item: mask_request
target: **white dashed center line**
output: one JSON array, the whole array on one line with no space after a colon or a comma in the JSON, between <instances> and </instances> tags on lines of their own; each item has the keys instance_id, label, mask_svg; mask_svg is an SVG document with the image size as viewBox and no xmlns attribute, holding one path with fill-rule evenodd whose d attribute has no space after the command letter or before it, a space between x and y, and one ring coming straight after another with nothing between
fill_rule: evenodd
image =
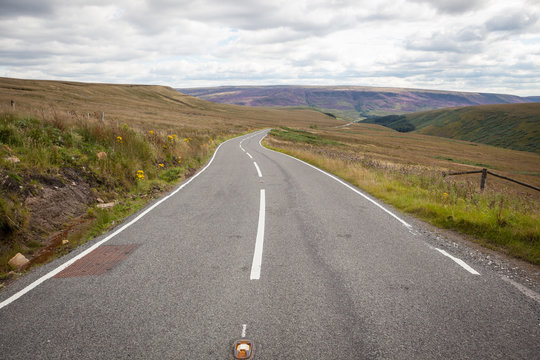
<instances>
[{"instance_id":1,"label":"white dashed center line","mask_svg":"<svg viewBox=\"0 0 540 360\"><path fill-rule=\"evenodd\" d=\"M261 188L260 193L260 201L259 218L257 234L255 247L252 264L251 272L250 276L250 280L259 280L260 276L262 262L263 246L264 239L265 217L265 190Z\"/></svg>"},{"instance_id":2,"label":"white dashed center line","mask_svg":"<svg viewBox=\"0 0 540 360\"><path fill-rule=\"evenodd\" d=\"M255 161L254 164L254 165L257 171L259 177L262 177L262 174L259 167Z\"/></svg>"}]
</instances>

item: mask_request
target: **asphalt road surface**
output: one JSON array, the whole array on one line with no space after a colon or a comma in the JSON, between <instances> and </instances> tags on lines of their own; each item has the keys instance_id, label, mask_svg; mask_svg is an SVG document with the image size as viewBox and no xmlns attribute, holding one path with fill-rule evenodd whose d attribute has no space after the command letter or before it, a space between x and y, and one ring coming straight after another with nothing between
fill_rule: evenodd
<instances>
[{"instance_id":1,"label":"asphalt road surface","mask_svg":"<svg viewBox=\"0 0 540 360\"><path fill-rule=\"evenodd\" d=\"M0 294L0 359L233 359L233 342L242 338L254 341L254 359L540 359L540 303L534 292L527 294L483 265L463 261L451 251L433 246L421 225L386 206L382 207L352 187L300 161L260 146L265 131L230 140L221 146L208 166L166 198L155 202L109 233L67 255L33 271ZM116 248L124 258L114 258ZM113 255L103 255L102 250L113 251ZM87 271L85 276L76 276L78 271ZM110 260L108 271L101 268Z\"/></svg>"}]
</instances>

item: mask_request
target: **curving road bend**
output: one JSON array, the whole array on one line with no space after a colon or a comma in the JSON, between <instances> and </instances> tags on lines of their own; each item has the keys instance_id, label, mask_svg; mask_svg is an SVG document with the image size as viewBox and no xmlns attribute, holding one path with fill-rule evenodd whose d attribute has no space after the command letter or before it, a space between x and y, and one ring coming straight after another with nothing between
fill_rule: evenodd
<instances>
[{"instance_id":1,"label":"curving road bend","mask_svg":"<svg viewBox=\"0 0 540 360\"><path fill-rule=\"evenodd\" d=\"M0 355L1 359L233 359L232 342L246 337L255 343L254 359L535 359L540 355L540 302L534 293L528 296L482 264L467 263L447 249L434 247L414 222L380 204L351 186L291 157L264 148L259 144L267 130L230 140L220 146L209 165L170 195L148 206L116 229L72 253L32 272L0 294ZM118 248L122 256L110 255ZM86 276L76 276L84 267Z\"/></svg>"}]
</instances>

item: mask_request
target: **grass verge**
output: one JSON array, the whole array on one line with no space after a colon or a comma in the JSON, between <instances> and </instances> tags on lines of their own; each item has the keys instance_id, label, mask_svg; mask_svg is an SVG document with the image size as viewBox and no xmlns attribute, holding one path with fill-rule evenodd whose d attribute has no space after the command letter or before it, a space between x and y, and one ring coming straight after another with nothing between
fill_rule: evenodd
<instances>
[{"instance_id":1,"label":"grass verge","mask_svg":"<svg viewBox=\"0 0 540 360\"><path fill-rule=\"evenodd\" d=\"M0 114L0 281L8 280L13 276L7 263L9 259L19 252L31 259L40 257L45 249L50 250L52 239L59 242L46 260L67 252L90 239L103 233L126 217L143 207L149 200L162 194L183 179L190 176L209 159L219 143L226 139L241 134L218 130L199 130L182 127L163 129L147 129L93 119L77 119L63 118L56 114L52 116L39 118L9 111Z\"/></svg>"}]
</instances>

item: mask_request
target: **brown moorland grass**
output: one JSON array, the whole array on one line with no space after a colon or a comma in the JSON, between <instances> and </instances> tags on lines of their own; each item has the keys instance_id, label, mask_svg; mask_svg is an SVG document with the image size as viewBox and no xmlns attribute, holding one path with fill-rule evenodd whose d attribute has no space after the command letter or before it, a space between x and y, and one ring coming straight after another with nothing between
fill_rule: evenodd
<instances>
[{"instance_id":1,"label":"brown moorland grass","mask_svg":"<svg viewBox=\"0 0 540 360\"><path fill-rule=\"evenodd\" d=\"M310 129L275 129L265 142L270 147L292 155L338 175L384 201L440 227L454 230L470 235L479 243L539 265L540 261L540 192L488 175L486 191L479 191L480 175L443 177L442 172L477 169L485 166L502 175L540 186L540 156L530 153L497 148L489 146L417 134L404 134L376 125L356 124L343 128L318 130Z\"/></svg>"},{"instance_id":2,"label":"brown moorland grass","mask_svg":"<svg viewBox=\"0 0 540 360\"><path fill-rule=\"evenodd\" d=\"M65 113L72 117L86 118L91 117L101 119L101 113L105 112L105 119L114 123L126 123L130 126L145 129L166 129L172 127L177 127L237 133L249 129L285 125L290 125L307 127L314 124L321 126L335 126L345 123L316 111L237 106L233 105L216 104L185 95L169 87L148 85L125 85L39 80L25 80L0 77L0 105L9 106L11 100L15 100L15 109L19 112L39 116L43 113Z\"/></svg>"}]
</instances>

